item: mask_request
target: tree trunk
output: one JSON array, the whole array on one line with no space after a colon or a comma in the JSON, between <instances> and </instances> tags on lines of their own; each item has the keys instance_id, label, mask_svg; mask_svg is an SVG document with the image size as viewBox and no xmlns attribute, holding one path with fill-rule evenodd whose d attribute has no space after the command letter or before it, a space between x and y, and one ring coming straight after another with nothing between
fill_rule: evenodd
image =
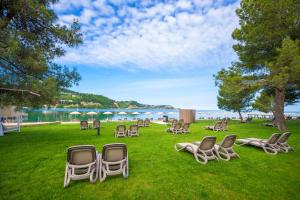
<instances>
[{"instance_id":1,"label":"tree trunk","mask_svg":"<svg viewBox=\"0 0 300 200\"><path fill-rule=\"evenodd\" d=\"M287 131L287 128L285 120L284 111L285 92L285 90L283 89L281 90L276 88L275 91L275 110L274 108L275 116L275 120L274 122L280 131Z\"/></svg>"},{"instance_id":2,"label":"tree trunk","mask_svg":"<svg viewBox=\"0 0 300 200\"><path fill-rule=\"evenodd\" d=\"M239 117L241 121L243 121L243 117L242 116L241 111L238 111Z\"/></svg>"}]
</instances>

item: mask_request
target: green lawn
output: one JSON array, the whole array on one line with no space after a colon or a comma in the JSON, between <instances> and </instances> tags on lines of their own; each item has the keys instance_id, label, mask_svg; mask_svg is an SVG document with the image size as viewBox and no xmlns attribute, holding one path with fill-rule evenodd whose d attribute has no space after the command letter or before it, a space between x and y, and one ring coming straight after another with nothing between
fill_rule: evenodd
<instances>
[{"instance_id":1,"label":"green lawn","mask_svg":"<svg viewBox=\"0 0 300 200\"><path fill-rule=\"evenodd\" d=\"M205 165L197 163L192 155L186 152L178 152L174 150L174 144L178 142L186 142L198 141L208 135L216 135L220 142L225 135L236 133L239 138L248 137L257 137L264 138L269 137L271 133L277 132L275 128L261 126L262 121L255 121L250 124L241 124L235 121L229 121L229 131L216 133L202 129L206 125L210 125L213 121L202 121L191 125L191 134L185 135L172 135L165 132L166 126L151 123L151 127L140 129L140 137L134 138L114 138L113 133L116 123L103 123L100 136L96 136L96 130L79 131L79 125L52 125L23 128L21 134L11 133L0 138L0 199L132 199L275 199L300 199L300 121L289 121L289 127L292 134L289 143L294 147L295 151L287 154L282 153L276 156L268 155L261 150L256 148L235 146L236 152L240 154L241 159L235 159L228 162L222 161L212 161ZM63 185L66 156L66 151L68 146L83 144L91 144L96 146L100 153L103 145L115 142L127 143L129 155L129 178L125 179L121 176L109 177L102 183L91 184L87 181L72 181L69 187L64 190Z\"/></svg>"}]
</instances>

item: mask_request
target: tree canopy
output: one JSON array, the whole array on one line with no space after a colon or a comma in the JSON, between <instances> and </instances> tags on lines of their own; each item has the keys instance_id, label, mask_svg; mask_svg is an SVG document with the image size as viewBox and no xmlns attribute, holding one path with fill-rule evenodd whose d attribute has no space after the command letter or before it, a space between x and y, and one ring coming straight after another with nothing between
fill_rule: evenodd
<instances>
[{"instance_id":1,"label":"tree canopy","mask_svg":"<svg viewBox=\"0 0 300 200\"><path fill-rule=\"evenodd\" d=\"M58 1L56 0L2 0L0 6L0 88L16 88L33 91L41 95L40 97L18 93L1 91L0 100L0 105L13 104L17 105L36 106L52 103L61 88L66 88L78 83L80 76L74 69L59 65L53 62L54 59L64 55L65 52L64 47L75 47L82 42L82 36L80 32L80 24L75 20L69 27L58 24L58 17L50 6Z\"/></svg>"},{"instance_id":2,"label":"tree canopy","mask_svg":"<svg viewBox=\"0 0 300 200\"><path fill-rule=\"evenodd\" d=\"M257 99L256 106L266 109L272 105L272 98L274 95L274 103L273 112L275 116L275 122L280 130L284 131L288 129L285 124L284 111L285 104L291 104L297 102L299 98L300 74L299 46L300 34L300 0L242 0L236 12L239 18L240 27L234 30L232 36L237 42L232 46L239 58L239 60L236 65L242 73L243 80L251 80L251 84L258 88L252 93L261 93ZM271 92L265 92L266 87Z\"/></svg>"},{"instance_id":3,"label":"tree canopy","mask_svg":"<svg viewBox=\"0 0 300 200\"><path fill-rule=\"evenodd\" d=\"M243 118L241 114L242 111L246 111L251 105L251 100L253 99L254 95L253 91L254 89L243 79L242 75L239 70L233 67L227 70L223 69L215 76L216 84L219 88L217 100L218 100L218 107L225 110L230 111L238 112L241 120L243 120Z\"/></svg>"}]
</instances>

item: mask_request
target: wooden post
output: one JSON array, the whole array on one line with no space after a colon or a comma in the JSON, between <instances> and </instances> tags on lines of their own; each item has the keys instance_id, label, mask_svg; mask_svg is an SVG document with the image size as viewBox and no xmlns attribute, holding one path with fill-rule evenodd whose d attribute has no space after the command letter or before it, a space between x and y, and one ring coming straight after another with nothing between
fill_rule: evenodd
<instances>
[{"instance_id":1,"label":"wooden post","mask_svg":"<svg viewBox=\"0 0 300 200\"><path fill-rule=\"evenodd\" d=\"M184 123L191 123L195 122L196 118L196 111L192 109L180 109L179 112L179 118L184 120Z\"/></svg>"}]
</instances>

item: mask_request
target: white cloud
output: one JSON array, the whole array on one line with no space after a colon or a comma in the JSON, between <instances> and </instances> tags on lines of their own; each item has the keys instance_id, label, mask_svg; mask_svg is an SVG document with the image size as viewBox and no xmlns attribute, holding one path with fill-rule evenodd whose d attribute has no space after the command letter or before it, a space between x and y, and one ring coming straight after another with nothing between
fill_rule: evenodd
<instances>
[{"instance_id":1,"label":"white cloud","mask_svg":"<svg viewBox=\"0 0 300 200\"><path fill-rule=\"evenodd\" d=\"M79 19L80 23L87 24L89 24L92 18L97 16L97 12L91 9L84 9L81 14Z\"/></svg>"},{"instance_id":2,"label":"white cloud","mask_svg":"<svg viewBox=\"0 0 300 200\"><path fill-rule=\"evenodd\" d=\"M77 63L91 65L97 67L114 67L132 70L137 69L158 70L165 69L174 70L192 68L206 67L212 64L217 65L223 65L230 62L233 57L231 33L238 23L238 21L234 11L238 4L223 5L220 1L209 1L203 0L194 2L181 0L181 1L170 3L159 3L149 8L139 8L130 6L125 4L121 6L115 11L111 11L111 6L104 1L97 1L88 6L84 4L84 8L80 17L80 22L84 24L84 44L76 49L69 49L65 57L61 59L62 62L71 63ZM61 21L69 21L72 16L61 15ZM101 10L109 10L104 13L112 15L109 17L101 17ZM113 5L121 5L121 2L114 1ZM91 10L91 5L94 6ZM177 10L180 7L181 11Z\"/></svg>"},{"instance_id":3,"label":"white cloud","mask_svg":"<svg viewBox=\"0 0 300 200\"><path fill-rule=\"evenodd\" d=\"M183 9L188 9L192 7L192 5L190 1L182 0L178 1L177 4L178 8Z\"/></svg>"}]
</instances>

